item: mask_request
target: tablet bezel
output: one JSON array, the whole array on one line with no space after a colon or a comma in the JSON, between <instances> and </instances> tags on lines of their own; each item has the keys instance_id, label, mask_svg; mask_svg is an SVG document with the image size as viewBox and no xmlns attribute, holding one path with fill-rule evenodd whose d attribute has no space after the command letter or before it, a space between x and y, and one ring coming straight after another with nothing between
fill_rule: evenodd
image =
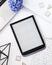
<instances>
[{"instance_id":1,"label":"tablet bezel","mask_svg":"<svg viewBox=\"0 0 52 65\"><path fill-rule=\"evenodd\" d=\"M26 55L36 51L40 50L40 49L45 47L45 43L40 31L37 24L35 19L33 15L32 15L28 17L18 21L10 24L12 31L16 40L20 50L22 54L22 55ZM31 18L33 19L37 29L37 33L38 32L40 37L42 41L42 45L41 45L37 47L24 52L22 50L20 46L20 44L17 37L13 28L13 24L14 25L17 23L22 22L27 19L28 19Z\"/></svg>"}]
</instances>

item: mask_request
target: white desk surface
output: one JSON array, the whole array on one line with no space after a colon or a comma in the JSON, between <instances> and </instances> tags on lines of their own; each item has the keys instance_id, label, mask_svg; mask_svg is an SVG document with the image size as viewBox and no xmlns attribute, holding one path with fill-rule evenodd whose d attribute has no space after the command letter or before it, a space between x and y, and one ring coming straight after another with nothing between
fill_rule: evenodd
<instances>
[{"instance_id":1,"label":"white desk surface","mask_svg":"<svg viewBox=\"0 0 52 65\"><path fill-rule=\"evenodd\" d=\"M26 64L27 65L52 65L52 39L45 39L46 44L46 48L45 49L41 51L26 57L23 57L20 52L17 44L12 31L10 25L10 23L17 21L21 19L31 15L33 13L30 13L27 9L23 8L17 13L17 14L14 18L9 24L8 22L8 26L7 24L6 26L0 33L0 46L8 43L11 43L11 46L9 60L8 65L22 65L22 62L25 62ZM19 55L21 56L21 61L20 62L16 61L16 56Z\"/></svg>"}]
</instances>

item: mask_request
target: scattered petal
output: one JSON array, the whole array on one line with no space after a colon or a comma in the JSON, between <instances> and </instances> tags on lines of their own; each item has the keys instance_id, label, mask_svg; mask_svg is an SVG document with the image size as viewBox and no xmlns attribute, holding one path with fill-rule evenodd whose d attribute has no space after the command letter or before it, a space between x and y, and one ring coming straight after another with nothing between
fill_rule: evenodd
<instances>
[{"instance_id":1,"label":"scattered petal","mask_svg":"<svg viewBox=\"0 0 52 65\"><path fill-rule=\"evenodd\" d=\"M49 17L51 14L48 10L45 14L45 16Z\"/></svg>"},{"instance_id":2,"label":"scattered petal","mask_svg":"<svg viewBox=\"0 0 52 65\"><path fill-rule=\"evenodd\" d=\"M22 64L22 65L26 65L23 61Z\"/></svg>"},{"instance_id":3,"label":"scattered petal","mask_svg":"<svg viewBox=\"0 0 52 65\"><path fill-rule=\"evenodd\" d=\"M21 56L16 56L16 61L21 61Z\"/></svg>"}]
</instances>

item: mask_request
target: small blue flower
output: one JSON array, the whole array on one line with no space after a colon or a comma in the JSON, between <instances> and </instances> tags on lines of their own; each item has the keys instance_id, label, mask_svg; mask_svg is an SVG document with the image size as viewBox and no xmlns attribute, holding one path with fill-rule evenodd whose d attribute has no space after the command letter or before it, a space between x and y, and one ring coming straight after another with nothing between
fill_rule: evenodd
<instances>
[{"instance_id":1,"label":"small blue flower","mask_svg":"<svg viewBox=\"0 0 52 65\"><path fill-rule=\"evenodd\" d=\"M9 5L12 11L16 12L20 10L22 6L23 2L23 0L9 0Z\"/></svg>"}]
</instances>

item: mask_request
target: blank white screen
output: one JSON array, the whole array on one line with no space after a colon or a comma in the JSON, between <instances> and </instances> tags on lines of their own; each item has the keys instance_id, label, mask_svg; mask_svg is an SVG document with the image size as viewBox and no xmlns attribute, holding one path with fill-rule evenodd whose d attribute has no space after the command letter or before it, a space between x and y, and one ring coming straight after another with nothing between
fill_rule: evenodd
<instances>
[{"instance_id":1,"label":"blank white screen","mask_svg":"<svg viewBox=\"0 0 52 65\"><path fill-rule=\"evenodd\" d=\"M21 22L17 23L13 25L13 28L17 37L22 50L24 52L39 46L43 44L40 37L34 22L33 19L34 18L30 18L28 19L27 19Z\"/></svg>"}]
</instances>

